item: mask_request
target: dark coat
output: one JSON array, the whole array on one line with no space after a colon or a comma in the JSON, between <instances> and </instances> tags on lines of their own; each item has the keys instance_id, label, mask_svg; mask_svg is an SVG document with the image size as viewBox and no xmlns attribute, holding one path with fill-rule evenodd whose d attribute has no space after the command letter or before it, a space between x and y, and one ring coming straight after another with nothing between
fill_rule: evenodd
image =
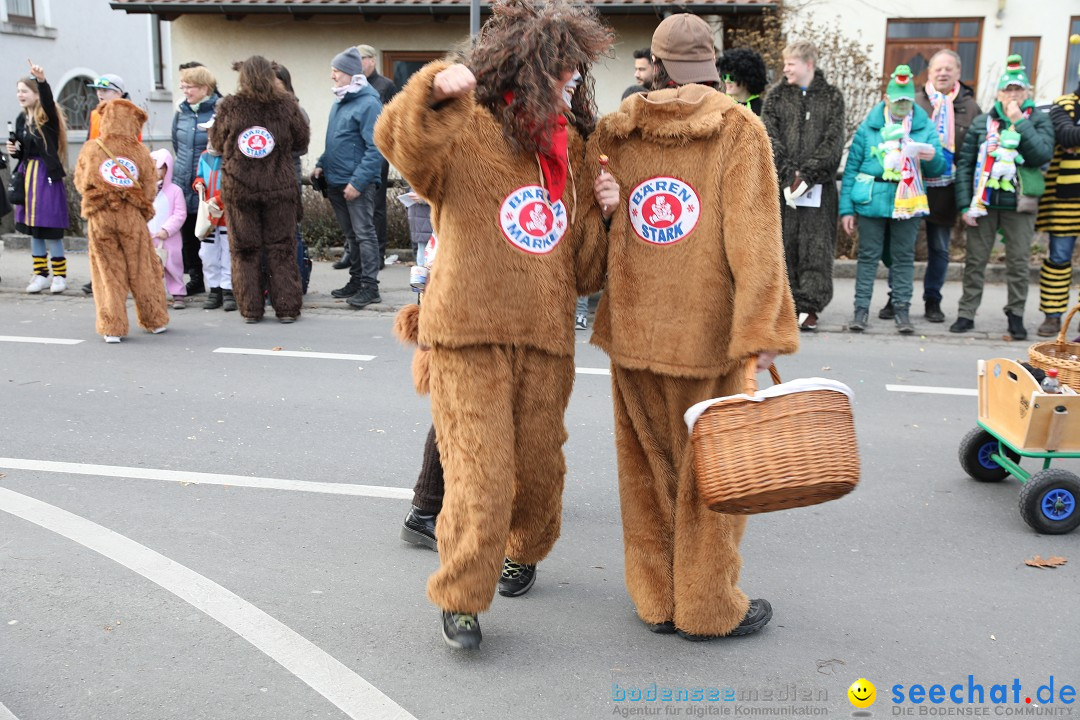
<instances>
[{"instance_id":1,"label":"dark coat","mask_svg":"<svg viewBox=\"0 0 1080 720\"><path fill-rule=\"evenodd\" d=\"M955 153L958 154L962 148L968 130L975 117L981 113L972 88L960 82L961 89L954 101ZM951 226L955 223L957 211L954 188L950 185L941 187L927 187L927 194L930 213L927 220L935 225ZM933 107L924 85L916 95L916 102L932 119Z\"/></svg>"},{"instance_id":2,"label":"dark coat","mask_svg":"<svg viewBox=\"0 0 1080 720\"><path fill-rule=\"evenodd\" d=\"M214 116L216 105L221 96L214 92L200 103L197 112L185 101L180 102L172 124L172 142L175 159L173 182L179 186L183 192L189 215L198 211L198 194L191 188L197 173L199 157L206 148L207 132L196 126L207 122Z\"/></svg>"},{"instance_id":3,"label":"dark coat","mask_svg":"<svg viewBox=\"0 0 1080 720\"><path fill-rule=\"evenodd\" d=\"M46 81L38 82L39 101L48 119L47 123L33 132L27 124L26 114L21 111L16 119L15 126L16 139L20 146L19 151L11 156L20 161L34 157L40 158L44 162L49 180L58 181L66 175L63 165L63 159L59 155L59 117L51 88ZM15 172L18 164L11 170Z\"/></svg>"},{"instance_id":4,"label":"dark coat","mask_svg":"<svg viewBox=\"0 0 1080 720\"><path fill-rule=\"evenodd\" d=\"M393 97L401 90L392 80L381 75L377 72L373 72L368 78L368 83L378 92L381 101L383 105L388 104Z\"/></svg>"}]
</instances>

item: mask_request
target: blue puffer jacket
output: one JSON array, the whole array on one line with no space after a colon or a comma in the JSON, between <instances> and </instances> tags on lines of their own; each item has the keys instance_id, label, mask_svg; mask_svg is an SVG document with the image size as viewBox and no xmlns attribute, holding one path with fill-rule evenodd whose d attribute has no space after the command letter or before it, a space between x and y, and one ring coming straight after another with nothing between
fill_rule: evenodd
<instances>
[{"instance_id":1,"label":"blue puffer jacket","mask_svg":"<svg viewBox=\"0 0 1080 720\"><path fill-rule=\"evenodd\" d=\"M882 142L881 131L884 126L885 102L876 104L858 129L851 144L844 170L839 203L839 215L844 216L857 214L865 217L882 218L891 218L897 189L897 182L887 182L882 179L884 169L880 158L871 151ZM940 146L940 139L926 112L916 104L914 108L909 136L912 141L933 145L936 151L934 159L921 161L921 168L924 179L939 176L946 168L946 162ZM856 180L859 175L863 176L862 180Z\"/></svg>"},{"instance_id":2,"label":"blue puffer jacket","mask_svg":"<svg viewBox=\"0 0 1080 720\"><path fill-rule=\"evenodd\" d=\"M325 149L315 166L323 169L329 186L340 187L350 184L357 190L363 190L368 184L380 182L383 158L376 146L373 137L375 124L382 109L382 104L378 93L369 85L365 85L361 90L347 94L332 106L326 133Z\"/></svg>"},{"instance_id":3,"label":"blue puffer jacket","mask_svg":"<svg viewBox=\"0 0 1080 720\"><path fill-rule=\"evenodd\" d=\"M188 214L196 213L198 208L198 196L191 187L198 172L199 159L207 144L207 132L196 126L210 120L214 113L216 104L221 96L214 92L199 104L197 113L186 101L180 102L172 123L172 142L175 159L173 182L180 187L184 194Z\"/></svg>"}]
</instances>

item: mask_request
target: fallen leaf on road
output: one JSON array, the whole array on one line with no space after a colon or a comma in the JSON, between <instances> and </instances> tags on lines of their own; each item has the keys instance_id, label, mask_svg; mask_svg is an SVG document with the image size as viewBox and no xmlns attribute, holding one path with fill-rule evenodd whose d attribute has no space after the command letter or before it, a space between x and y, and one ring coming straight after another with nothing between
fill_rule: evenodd
<instances>
[{"instance_id":1,"label":"fallen leaf on road","mask_svg":"<svg viewBox=\"0 0 1080 720\"><path fill-rule=\"evenodd\" d=\"M823 366L822 369L822 371L827 371L831 370L831 367L829 366Z\"/></svg>"},{"instance_id":2,"label":"fallen leaf on road","mask_svg":"<svg viewBox=\"0 0 1080 720\"><path fill-rule=\"evenodd\" d=\"M272 351L280 351L284 349L280 346L276 346L272 348Z\"/></svg>"},{"instance_id":3,"label":"fallen leaf on road","mask_svg":"<svg viewBox=\"0 0 1080 720\"><path fill-rule=\"evenodd\" d=\"M1060 556L1053 556L1044 560L1040 555L1037 555L1025 561L1025 564L1032 567L1041 568L1055 568L1067 563L1067 559Z\"/></svg>"},{"instance_id":4,"label":"fallen leaf on road","mask_svg":"<svg viewBox=\"0 0 1080 720\"><path fill-rule=\"evenodd\" d=\"M994 641L996 641L996 637L994 635L990 635L990 639Z\"/></svg>"}]
</instances>

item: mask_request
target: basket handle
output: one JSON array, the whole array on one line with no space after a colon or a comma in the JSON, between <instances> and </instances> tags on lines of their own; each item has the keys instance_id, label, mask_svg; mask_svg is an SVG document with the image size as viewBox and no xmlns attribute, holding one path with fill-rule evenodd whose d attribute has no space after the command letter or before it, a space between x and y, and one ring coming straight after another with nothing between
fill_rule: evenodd
<instances>
[{"instance_id":1,"label":"basket handle","mask_svg":"<svg viewBox=\"0 0 1080 720\"><path fill-rule=\"evenodd\" d=\"M1058 344L1065 342L1065 338L1073 316L1080 310L1080 303L1079 303L1071 309L1062 324L1057 340Z\"/></svg>"},{"instance_id":2,"label":"basket handle","mask_svg":"<svg viewBox=\"0 0 1080 720\"><path fill-rule=\"evenodd\" d=\"M756 356L752 356L746 360L744 367L744 381L743 385L745 394L750 395L754 395L758 388L756 377L757 371L756 365L757 361ZM772 380L774 384L779 384L782 382L778 371L775 364L771 364L768 369Z\"/></svg>"}]
</instances>

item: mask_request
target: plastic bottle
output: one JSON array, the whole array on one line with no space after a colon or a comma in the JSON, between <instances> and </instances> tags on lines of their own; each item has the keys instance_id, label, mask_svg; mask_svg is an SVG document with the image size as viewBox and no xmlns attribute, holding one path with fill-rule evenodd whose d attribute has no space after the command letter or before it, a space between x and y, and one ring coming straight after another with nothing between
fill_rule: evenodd
<instances>
[{"instance_id":1,"label":"plastic bottle","mask_svg":"<svg viewBox=\"0 0 1080 720\"><path fill-rule=\"evenodd\" d=\"M1050 394L1059 394L1062 392L1060 382L1058 378L1058 369L1052 368L1046 371L1046 375L1041 384L1042 392Z\"/></svg>"}]
</instances>

